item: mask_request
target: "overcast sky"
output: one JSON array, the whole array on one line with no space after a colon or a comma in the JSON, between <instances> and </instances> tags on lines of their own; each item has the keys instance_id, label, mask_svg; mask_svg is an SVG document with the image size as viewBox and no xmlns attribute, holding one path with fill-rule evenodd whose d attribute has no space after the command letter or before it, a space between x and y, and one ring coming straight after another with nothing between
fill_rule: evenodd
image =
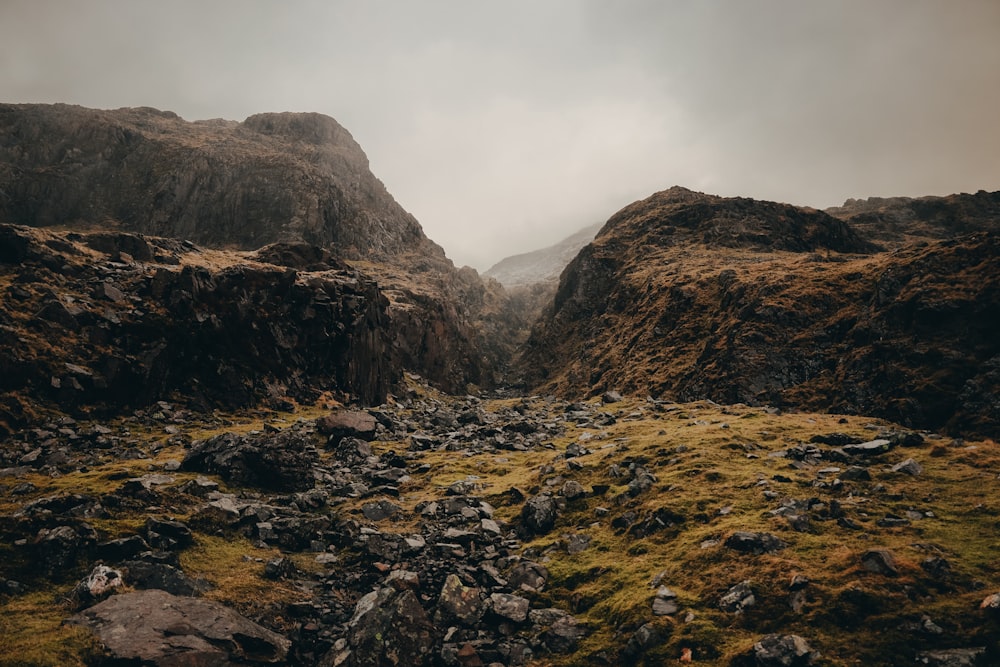
<instances>
[{"instance_id":1,"label":"overcast sky","mask_svg":"<svg viewBox=\"0 0 1000 667\"><path fill-rule=\"evenodd\" d=\"M838 204L848 197L939 194L1000 189L1000 0L503 0L307 0L0 0L0 102L69 102L94 107L150 106L174 111L189 120L221 117L238 120L261 111L318 111L332 116L348 129L368 154L373 172L455 262L483 270L502 257L548 245L585 226L604 220L624 205L676 184L724 196L738 195L822 207Z\"/></svg>"}]
</instances>

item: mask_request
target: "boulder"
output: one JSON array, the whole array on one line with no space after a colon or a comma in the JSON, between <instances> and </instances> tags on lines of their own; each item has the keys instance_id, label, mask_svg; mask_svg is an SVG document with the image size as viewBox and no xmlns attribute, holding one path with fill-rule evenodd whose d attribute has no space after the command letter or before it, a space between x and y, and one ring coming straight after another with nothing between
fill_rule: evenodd
<instances>
[{"instance_id":1,"label":"boulder","mask_svg":"<svg viewBox=\"0 0 1000 667\"><path fill-rule=\"evenodd\" d=\"M355 607L353 615L348 624L346 641L335 646L319 663L322 667L415 667L429 664L436 637L436 630L413 591L381 588L362 597Z\"/></svg>"},{"instance_id":2,"label":"boulder","mask_svg":"<svg viewBox=\"0 0 1000 667\"><path fill-rule=\"evenodd\" d=\"M757 667L805 667L812 664L818 656L811 648L807 641L800 636L771 634L766 636L754 644L752 651L754 663Z\"/></svg>"},{"instance_id":3,"label":"boulder","mask_svg":"<svg viewBox=\"0 0 1000 667\"><path fill-rule=\"evenodd\" d=\"M774 535L768 533L756 532L737 531L724 541L725 546L740 552L757 554L770 553L783 549L788 545Z\"/></svg>"},{"instance_id":4,"label":"boulder","mask_svg":"<svg viewBox=\"0 0 1000 667\"><path fill-rule=\"evenodd\" d=\"M318 418L315 423L318 432L328 437L330 446L338 444L342 438L349 437L357 438L366 441L370 441L374 439L376 432L377 422L374 416L366 412L351 410L338 410Z\"/></svg>"},{"instance_id":5,"label":"boulder","mask_svg":"<svg viewBox=\"0 0 1000 667\"><path fill-rule=\"evenodd\" d=\"M522 525L529 534L541 535L547 533L554 527L558 513L558 506L554 498L547 494L539 494L529 499L524 505L521 513Z\"/></svg>"},{"instance_id":6,"label":"boulder","mask_svg":"<svg viewBox=\"0 0 1000 667\"><path fill-rule=\"evenodd\" d=\"M231 665L275 665L284 663L290 646L288 639L255 623L219 603L190 597L178 597L161 590L144 590L114 596L70 618L67 622L89 628L107 648L110 660L124 664L140 664L155 667L227 667Z\"/></svg>"},{"instance_id":7,"label":"boulder","mask_svg":"<svg viewBox=\"0 0 1000 667\"><path fill-rule=\"evenodd\" d=\"M233 433L224 433L194 444L182 462L180 469L219 475L231 483L252 487L280 491L300 491L314 487L313 467L319 462L319 456L310 437L290 429L274 433L253 433L244 435Z\"/></svg>"}]
</instances>

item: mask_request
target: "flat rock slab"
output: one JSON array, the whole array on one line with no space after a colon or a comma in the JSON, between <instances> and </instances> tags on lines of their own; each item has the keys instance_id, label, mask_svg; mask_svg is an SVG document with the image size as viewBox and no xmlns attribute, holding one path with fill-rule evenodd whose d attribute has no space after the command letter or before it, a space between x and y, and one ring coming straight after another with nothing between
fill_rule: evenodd
<instances>
[{"instance_id":1,"label":"flat rock slab","mask_svg":"<svg viewBox=\"0 0 1000 667\"><path fill-rule=\"evenodd\" d=\"M266 665L284 663L290 644L289 640L253 622L221 604L201 599L175 596L161 590L146 590L115 596L70 618L67 622L89 628L107 648L113 660L158 667L227 667L231 665Z\"/></svg>"}]
</instances>

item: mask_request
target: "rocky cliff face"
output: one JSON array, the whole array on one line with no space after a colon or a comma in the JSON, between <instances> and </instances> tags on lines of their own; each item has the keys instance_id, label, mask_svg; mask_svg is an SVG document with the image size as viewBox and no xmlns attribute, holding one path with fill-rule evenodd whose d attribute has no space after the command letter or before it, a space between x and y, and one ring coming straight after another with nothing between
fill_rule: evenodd
<instances>
[{"instance_id":1,"label":"rocky cliff face","mask_svg":"<svg viewBox=\"0 0 1000 667\"><path fill-rule=\"evenodd\" d=\"M993 333L1000 322L1000 273L997 268L998 240L991 233L911 246L890 253L878 252L845 223L820 212L771 203L713 197L674 188L627 207L611 219L596 239L566 268L553 303L532 332L519 366L531 386L554 391L599 393L612 388L689 400L706 397L724 403L764 404L880 415L916 426L993 434L1000 428L1000 405L997 401L1000 343Z\"/></svg>"},{"instance_id":2,"label":"rocky cliff face","mask_svg":"<svg viewBox=\"0 0 1000 667\"><path fill-rule=\"evenodd\" d=\"M332 248L336 256L384 259L417 250L443 257L443 252L427 240L418 223L393 200L380 181L371 174L365 154L347 131L329 117L318 114L258 114L241 123L224 120L188 122L172 113L145 108L104 111L65 105L0 105L0 210L0 217L9 222L36 226L111 227L158 236L187 239L207 246L255 249L272 242L303 241Z\"/></svg>"},{"instance_id":3,"label":"rocky cliff face","mask_svg":"<svg viewBox=\"0 0 1000 667\"><path fill-rule=\"evenodd\" d=\"M915 198L901 197L857 199L847 200L843 206L827 209L827 213L846 221L866 236L881 243L893 245L916 240L947 239L982 231L997 232L1000 228L1000 192L980 191L974 194L955 194L944 197L925 197Z\"/></svg>"},{"instance_id":4,"label":"rocky cliff face","mask_svg":"<svg viewBox=\"0 0 1000 667\"><path fill-rule=\"evenodd\" d=\"M416 220L398 205L368 168L367 157L348 132L329 116L304 113L258 114L240 122L219 120L188 122L172 113L146 108L103 111L65 105L7 105L0 105L0 222L89 230L117 230L188 240L207 247L253 250L272 243L306 243L326 249L333 257L363 266L387 292L411 295L407 300L392 299L389 316L394 361L448 391L464 392L469 384L491 387L502 373L516 337L507 332L513 312L503 290L483 283L475 272L457 270L436 244L427 239ZM496 344L486 340L483 332L501 330Z\"/></svg>"},{"instance_id":5,"label":"rocky cliff face","mask_svg":"<svg viewBox=\"0 0 1000 667\"><path fill-rule=\"evenodd\" d=\"M178 396L189 406L234 408L261 402L283 407L289 399L310 401L326 390L365 404L381 403L400 373L392 353L386 300L374 282L314 246L279 244L251 253L205 251L189 243L122 233L62 234L12 225L0 225L0 428L29 422L32 411L45 406L77 413L122 411Z\"/></svg>"}]
</instances>

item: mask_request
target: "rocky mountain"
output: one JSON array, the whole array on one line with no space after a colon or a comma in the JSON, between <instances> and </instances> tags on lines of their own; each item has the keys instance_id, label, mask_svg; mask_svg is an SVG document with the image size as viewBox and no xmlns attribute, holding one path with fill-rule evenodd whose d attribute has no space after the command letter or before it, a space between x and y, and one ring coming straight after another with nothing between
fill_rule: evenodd
<instances>
[{"instance_id":1,"label":"rocky mountain","mask_svg":"<svg viewBox=\"0 0 1000 667\"><path fill-rule=\"evenodd\" d=\"M507 288L528 287L541 283L556 282L565 267L576 255L579 251L591 241L603 225L600 223L584 228L554 245L534 251L505 258L495 264L482 275L498 281Z\"/></svg>"},{"instance_id":2,"label":"rocky mountain","mask_svg":"<svg viewBox=\"0 0 1000 667\"><path fill-rule=\"evenodd\" d=\"M826 212L848 222L866 236L884 244L894 245L909 241L953 238L982 231L996 233L1000 228L1000 192L980 191L974 194L955 194L944 197L924 197L916 198L900 197L857 199L849 199L840 207L829 208Z\"/></svg>"},{"instance_id":3,"label":"rocky mountain","mask_svg":"<svg viewBox=\"0 0 1000 667\"><path fill-rule=\"evenodd\" d=\"M850 225L823 212L781 204L716 197L673 187L625 208L610 219L593 243L583 249L563 273L554 301L534 328L520 363L528 385L539 391L593 395L612 389L679 400L711 399L720 402L879 415L914 426L996 436L1000 427L1000 340L993 334L1000 319L1000 279L997 238L992 232L903 246L892 252L881 252Z\"/></svg>"},{"instance_id":4,"label":"rocky mountain","mask_svg":"<svg viewBox=\"0 0 1000 667\"><path fill-rule=\"evenodd\" d=\"M219 120L188 122L170 112L147 108L104 111L66 105L0 105L0 222L88 231L120 231L186 240L210 248L253 250L272 243L305 243L324 248L336 259L353 262L378 276L380 288L393 295L388 310L394 353L404 366L448 390L462 392L470 385L491 387L499 381L518 336L506 333L526 328L502 291L483 282L473 270L457 271L440 247L427 239L416 220L393 200L381 182L370 172L366 155L345 129L326 115L303 113L258 114L240 122ZM503 333L491 340L485 337L491 330Z\"/></svg>"},{"instance_id":5,"label":"rocky mountain","mask_svg":"<svg viewBox=\"0 0 1000 667\"><path fill-rule=\"evenodd\" d=\"M0 220L32 226L113 229L187 240L206 246L252 250L271 243L304 241L331 248L336 257L385 259L415 252L443 258L443 252L426 239L417 221L399 206L369 170L366 155L347 131L327 115L303 113L255 114L242 122L220 120L187 122L171 112L147 108L98 110L66 105L4 105L0 109Z\"/></svg>"}]
</instances>

